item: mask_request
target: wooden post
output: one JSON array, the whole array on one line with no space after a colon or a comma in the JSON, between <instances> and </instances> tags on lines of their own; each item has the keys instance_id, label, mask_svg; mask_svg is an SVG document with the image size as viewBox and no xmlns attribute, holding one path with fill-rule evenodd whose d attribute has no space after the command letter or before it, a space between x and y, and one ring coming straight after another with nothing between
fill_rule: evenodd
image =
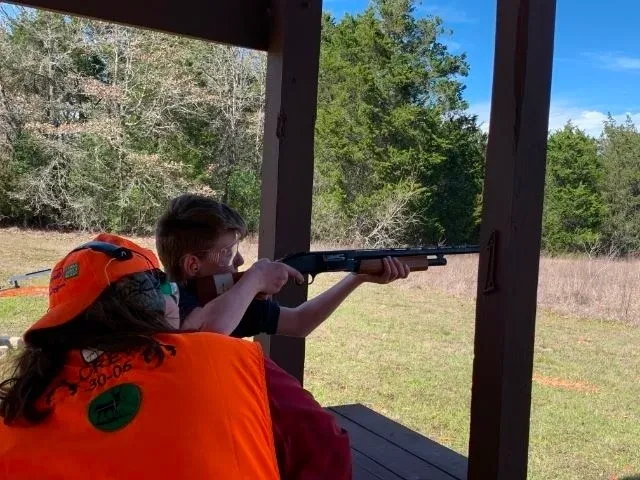
<instances>
[{"instance_id":1,"label":"wooden post","mask_svg":"<svg viewBox=\"0 0 640 480\"><path fill-rule=\"evenodd\" d=\"M271 25L268 52L266 104L259 245L259 257L276 259L288 254L309 250L313 179L314 130L316 114L322 4L321 0L274 0L271 5ZM302 382L304 369L305 341L301 338L261 335L257 339L272 359ZM295 307L307 299L307 288L296 286L289 283L276 298L282 306Z\"/></svg>"},{"instance_id":2,"label":"wooden post","mask_svg":"<svg viewBox=\"0 0 640 480\"><path fill-rule=\"evenodd\" d=\"M478 282L469 453L469 480L521 480L526 478L527 472L532 373L540 242L551 82L555 15L555 0L498 0L495 60L481 236L481 250Z\"/></svg>"}]
</instances>

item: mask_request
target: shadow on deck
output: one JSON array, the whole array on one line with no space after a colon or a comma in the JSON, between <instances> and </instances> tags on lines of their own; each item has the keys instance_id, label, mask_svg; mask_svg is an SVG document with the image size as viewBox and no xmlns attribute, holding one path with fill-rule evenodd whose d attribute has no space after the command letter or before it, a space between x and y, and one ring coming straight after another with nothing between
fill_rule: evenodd
<instances>
[{"instance_id":1,"label":"shadow on deck","mask_svg":"<svg viewBox=\"0 0 640 480\"><path fill-rule=\"evenodd\" d=\"M386 480L465 480L467 476L467 459L463 456L387 418L360 404L328 407L341 426L349 432L353 454L353 480L377 479Z\"/></svg>"}]
</instances>

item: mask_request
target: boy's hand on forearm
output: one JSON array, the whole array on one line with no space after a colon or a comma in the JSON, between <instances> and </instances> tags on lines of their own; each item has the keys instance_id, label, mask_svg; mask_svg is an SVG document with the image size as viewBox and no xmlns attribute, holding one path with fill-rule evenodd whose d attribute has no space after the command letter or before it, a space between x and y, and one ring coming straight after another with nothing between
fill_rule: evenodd
<instances>
[{"instance_id":1,"label":"boy's hand on forearm","mask_svg":"<svg viewBox=\"0 0 640 480\"><path fill-rule=\"evenodd\" d=\"M384 271L377 275L367 274L356 274L356 276L360 281L381 284L387 284L401 278L407 278L410 272L410 267L396 258L387 257L382 259Z\"/></svg>"},{"instance_id":2,"label":"boy's hand on forearm","mask_svg":"<svg viewBox=\"0 0 640 480\"><path fill-rule=\"evenodd\" d=\"M249 268L244 276L249 277L255 284L257 292L269 295L277 294L290 278L295 278L300 282L304 282L304 278L302 274L293 268L285 264L278 262L274 262L267 259L260 259Z\"/></svg>"}]
</instances>

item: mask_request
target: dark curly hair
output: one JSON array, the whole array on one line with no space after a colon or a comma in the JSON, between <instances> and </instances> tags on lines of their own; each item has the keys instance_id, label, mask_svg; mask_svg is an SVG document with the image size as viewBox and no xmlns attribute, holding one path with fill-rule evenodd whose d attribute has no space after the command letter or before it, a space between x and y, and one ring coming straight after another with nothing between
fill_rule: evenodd
<instances>
[{"instance_id":1,"label":"dark curly hair","mask_svg":"<svg viewBox=\"0 0 640 480\"><path fill-rule=\"evenodd\" d=\"M49 415L50 411L39 408L38 401L62 371L70 351L89 348L107 352L122 352L141 349L147 358L161 364L165 354L162 346L153 336L162 333L175 333L175 329L166 322L163 311L157 308L149 308L149 301L140 301L140 296L130 295L130 288L122 288L122 283L126 278L110 286L91 306L76 318L60 326L34 330L26 333L24 349L15 358L8 378L0 383L0 415L8 425L20 419L32 423L39 423Z\"/></svg>"}]
</instances>

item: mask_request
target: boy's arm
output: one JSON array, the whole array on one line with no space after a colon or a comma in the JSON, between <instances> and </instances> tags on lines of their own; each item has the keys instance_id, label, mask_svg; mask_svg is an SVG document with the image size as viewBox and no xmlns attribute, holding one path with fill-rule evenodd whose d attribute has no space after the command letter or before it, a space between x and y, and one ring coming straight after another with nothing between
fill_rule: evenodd
<instances>
[{"instance_id":1,"label":"boy's arm","mask_svg":"<svg viewBox=\"0 0 640 480\"><path fill-rule=\"evenodd\" d=\"M182 324L182 330L199 330L229 335L235 330L242 319L249 305L257 293L255 282L252 276L243 276L231 290L209 302L202 307L195 308L184 320Z\"/></svg>"},{"instance_id":2,"label":"boy's arm","mask_svg":"<svg viewBox=\"0 0 640 480\"><path fill-rule=\"evenodd\" d=\"M395 258L391 259L384 258L384 271L379 275L362 275L350 274L328 290L295 308L281 307L277 333L281 335L304 337L308 335L330 316L341 303L359 286L365 282L384 284L389 283L399 278L406 278L409 273L409 267Z\"/></svg>"},{"instance_id":3,"label":"boy's arm","mask_svg":"<svg viewBox=\"0 0 640 480\"><path fill-rule=\"evenodd\" d=\"M189 330L193 329L229 335L238 327L247 309L258 293L274 294L278 292L290 277L304 280L301 274L289 266L284 264L267 260L258 260L240 279L231 290L221 295L200 308L194 309L183 321L182 330Z\"/></svg>"},{"instance_id":4,"label":"boy's arm","mask_svg":"<svg viewBox=\"0 0 640 480\"><path fill-rule=\"evenodd\" d=\"M339 282L328 290L295 308L281 307L277 333L283 335L301 337L306 337L331 315L335 310L363 281L358 275L349 274Z\"/></svg>"}]
</instances>

